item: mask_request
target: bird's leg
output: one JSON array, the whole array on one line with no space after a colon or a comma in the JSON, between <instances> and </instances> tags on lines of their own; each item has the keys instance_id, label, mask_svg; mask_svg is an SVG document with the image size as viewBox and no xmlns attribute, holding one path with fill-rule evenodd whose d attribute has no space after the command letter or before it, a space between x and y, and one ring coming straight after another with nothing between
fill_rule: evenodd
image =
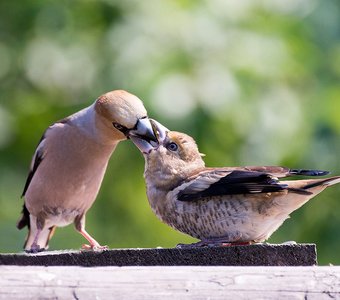
<instances>
[{"instance_id":1,"label":"bird's leg","mask_svg":"<svg viewBox=\"0 0 340 300\"><path fill-rule=\"evenodd\" d=\"M40 235L44 227L45 221L44 217L40 216L40 215L36 217L32 215L30 215L30 225L31 227L29 231L29 237L31 232L35 232L33 240L31 246L27 249L25 249L25 252L30 253L37 253L45 250L45 248L41 248L38 242Z\"/></svg>"},{"instance_id":2,"label":"bird's leg","mask_svg":"<svg viewBox=\"0 0 340 300\"><path fill-rule=\"evenodd\" d=\"M251 241L245 242L230 242L225 238L216 238L214 239L203 239L200 241L195 243L189 244L179 244L175 247L177 248L184 249L189 249L201 247L219 247L236 246L249 245L253 243Z\"/></svg>"},{"instance_id":3,"label":"bird's leg","mask_svg":"<svg viewBox=\"0 0 340 300\"><path fill-rule=\"evenodd\" d=\"M86 238L90 245L84 244L82 245L82 249L87 250L105 250L109 248L106 246L101 246L91 235L87 233L85 229L82 229L78 231L82 234L84 238Z\"/></svg>"},{"instance_id":4,"label":"bird's leg","mask_svg":"<svg viewBox=\"0 0 340 300\"><path fill-rule=\"evenodd\" d=\"M76 218L74 222L75 224L76 229L90 244L91 245L84 244L82 245L82 249L87 250L105 250L109 248L106 246L101 246L85 229L85 215L81 215Z\"/></svg>"},{"instance_id":5,"label":"bird's leg","mask_svg":"<svg viewBox=\"0 0 340 300\"><path fill-rule=\"evenodd\" d=\"M41 229L37 229L36 233L35 234L33 242L30 248L30 249L25 250L25 252L30 253L37 253L45 250L45 249L40 247L37 242L40 234L42 230Z\"/></svg>"}]
</instances>

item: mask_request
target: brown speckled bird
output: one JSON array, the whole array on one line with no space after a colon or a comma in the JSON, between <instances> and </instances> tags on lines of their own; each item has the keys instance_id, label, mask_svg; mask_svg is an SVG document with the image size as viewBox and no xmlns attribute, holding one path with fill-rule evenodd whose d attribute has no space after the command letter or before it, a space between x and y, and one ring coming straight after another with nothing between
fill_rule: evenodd
<instances>
[{"instance_id":1,"label":"brown speckled bird","mask_svg":"<svg viewBox=\"0 0 340 300\"><path fill-rule=\"evenodd\" d=\"M316 170L295 170L282 167L265 166L261 167L232 167L206 168L193 138L183 133L168 131L159 124L155 123L159 134L157 145L136 137L132 138L137 147L143 152L146 162L144 177L146 182L148 200L155 214L165 223L179 231L201 240L195 246L230 244L244 244L265 241L279 228L289 215L327 187L340 182L340 176L322 179L294 180L278 180L280 178L298 175L317 176L328 174L328 172Z\"/></svg>"},{"instance_id":2,"label":"brown speckled bird","mask_svg":"<svg viewBox=\"0 0 340 300\"><path fill-rule=\"evenodd\" d=\"M85 229L85 214L94 202L100 187L110 157L118 143L133 135L142 136L147 140L156 140L150 121L147 117L147 113L141 100L135 96L123 90L116 90L102 95L90 106L62 120L55 123L46 130L37 148L33 157L29 174L22 195L25 199L22 217L16 226L20 229L27 226L29 231L24 247L27 252L37 252L46 249L56 226L65 226L73 222L76 228L88 241L90 245L84 245L85 248L104 249Z\"/></svg>"}]
</instances>

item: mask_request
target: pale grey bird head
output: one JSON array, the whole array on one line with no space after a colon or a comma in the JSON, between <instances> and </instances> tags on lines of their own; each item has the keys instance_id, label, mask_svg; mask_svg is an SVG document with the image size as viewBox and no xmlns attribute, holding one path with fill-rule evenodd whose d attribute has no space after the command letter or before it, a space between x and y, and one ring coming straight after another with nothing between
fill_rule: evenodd
<instances>
[{"instance_id":1,"label":"pale grey bird head","mask_svg":"<svg viewBox=\"0 0 340 300\"><path fill-rule=\"evenodd\" d=\"M106 93L98 98L95 103L95 109L97 113L105 119L107 126L113 130L113 134L116 139L122 140L130 137L131 136L137 136L142 137L149 141L156 141L156 139L153 128L147 115L147 112L141 100L137 97L123 90L117 90Z\"/></svg>"}]
</instances>

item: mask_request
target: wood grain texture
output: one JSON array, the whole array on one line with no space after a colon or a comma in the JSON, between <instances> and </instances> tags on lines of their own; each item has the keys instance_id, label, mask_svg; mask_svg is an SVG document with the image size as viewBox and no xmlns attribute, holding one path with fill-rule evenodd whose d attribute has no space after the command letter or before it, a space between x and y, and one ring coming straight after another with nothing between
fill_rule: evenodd
<instances>
[{"instance_id":1,"label":"wood grain texture","mask_svg":"<svg viewBox=\"0 0 340 300\"><path fill-rule=\"evenodd\" d=\"M340 299L340 267L202 267L184 266L180 267L100 267L88 268L73 266L68 267L14 266L0 266L0 299L138 299L242 299Z\"/></svg>"}]
</instances>

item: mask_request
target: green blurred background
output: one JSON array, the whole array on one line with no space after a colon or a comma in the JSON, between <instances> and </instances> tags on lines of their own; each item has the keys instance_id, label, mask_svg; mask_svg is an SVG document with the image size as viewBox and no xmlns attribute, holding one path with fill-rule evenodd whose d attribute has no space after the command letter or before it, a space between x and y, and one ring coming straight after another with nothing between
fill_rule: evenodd
<instances>
[{"instance_id":1,"label":"green blurred background","mask_svg":"<svg viewBox=\"0 0 340 300\"><path fill-rule=\"evenodd\" d=\"M26 230L18 231L15 226L23 201L20 197L25 181L31 157L44 130L53 122L91 104L99 95L114 89L125 89L135 94L143 100L150 116L157 119L171 129L185 132L196 138L201 151L207 154L205 161L210 166L255 165L282 165L294 168L312 168L329 170L340 175L340 2L336 0L211 0L117 1L113 0L91 1L48 1L44 0L16 1L0 0L0 7L0 218L0 252L21 252ZM101 243L113 247L170 247L193 240L163 224L154 216L147 202L143 177L144 161L138 150L129 141L120 144L110 162L108 170L96 202L87 215L87 229ZM319 264L340 264L340 185L331 188L294 213L268 242L279 243L289 240L317 243ZM71 225L57 230L49 249L78 248L84 241Z\"/></svg>"}]
</instances>

